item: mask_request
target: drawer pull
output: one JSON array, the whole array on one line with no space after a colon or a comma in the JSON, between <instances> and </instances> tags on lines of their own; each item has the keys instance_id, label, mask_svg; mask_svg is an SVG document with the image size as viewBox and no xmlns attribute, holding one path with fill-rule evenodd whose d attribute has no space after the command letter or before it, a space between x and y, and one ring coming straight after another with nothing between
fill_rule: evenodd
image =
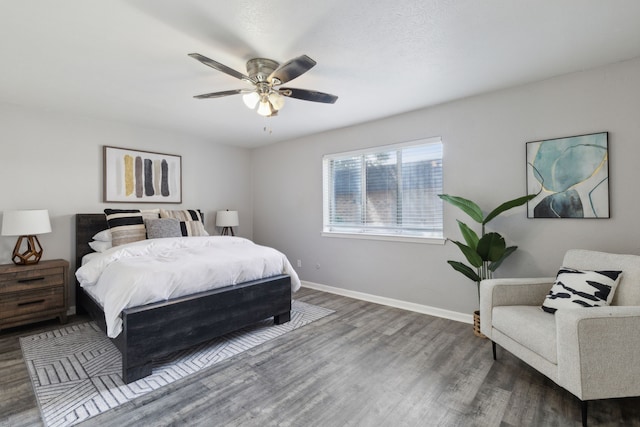
<instances>
[{"instance_id":1,"label":"drawer pull","mask_svg":"<svg viewBox=\"0 0 640 427\"><path fill-rule=\"evenodd\" d=\"M35 278L20 279L19 278L18 283L24 283L43 280L46 278L44 277L33 277Z\"/></svg>"},{"instance_id":2,"label":"drawer pull","mask_svg":"<svg viewBox=\"0 0 640 427\"><path fill-rule=\"evenodd\" d=\"M39 299L41 300L37 300L26 302L18 303L18 306L26 306L31 305L40 304L46 301L44 300L46 299Z\"/></svg>"}]
</instances>

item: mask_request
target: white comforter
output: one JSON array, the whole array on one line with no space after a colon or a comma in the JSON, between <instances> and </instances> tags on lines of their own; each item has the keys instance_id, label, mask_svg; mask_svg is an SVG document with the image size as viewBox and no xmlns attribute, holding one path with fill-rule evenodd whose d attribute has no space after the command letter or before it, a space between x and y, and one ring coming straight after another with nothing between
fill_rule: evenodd
<instances>
[{"instance_id":1,"label":"white comforter","mask_svg":"<svg viewBox=\"0 0 640 427\"><path fill-rule=\"evenodd\" d=\"M275 249L258 245L244 238L224 236L204 237L187 237L144 240L115 247L96 256L77 270L76 276L81 286L101 304L104 310L108 336L114 338L122 331L122 321L119 315L124 308L133 307L217 288L281 274L291 275L292 292L300 288L300 280L286 257Z\"/></svg>"}]
</instances>

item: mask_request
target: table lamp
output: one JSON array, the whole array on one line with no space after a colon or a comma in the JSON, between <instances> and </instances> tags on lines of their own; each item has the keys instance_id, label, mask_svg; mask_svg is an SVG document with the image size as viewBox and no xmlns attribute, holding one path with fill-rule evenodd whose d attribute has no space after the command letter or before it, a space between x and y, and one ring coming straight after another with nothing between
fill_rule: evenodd
<instances>
[{"instance_id":1,"label":"table lamp","mask_svg":"<svg viewBox=\"0 0 640 427\"><path fill-rule=\"evenodd\" d=\"M239 226L238 211L233 211L226 210L224 211L217 211L216 218L216 227L222 227L221 235L228 235L229 233L233 236L235 236L232 226Z\"/></svg>"},{"instance_id":2,"label":"table lamp","mask_svg":"<svg viewBox=\"0 0 640 427\"><path fill-rule=\"evenodd\" d=\"M51 228L48 210L15 210L13 211L5 211L3 217L1 234L4 236L19 236L18 240L13 251L12 260L15 264L20 265L34 264L38 263L42 256L43 250L36 235L52 232ZM22 251L23 240L26 240L27 246L26 250Z\"/></svg>"}]
</instances>

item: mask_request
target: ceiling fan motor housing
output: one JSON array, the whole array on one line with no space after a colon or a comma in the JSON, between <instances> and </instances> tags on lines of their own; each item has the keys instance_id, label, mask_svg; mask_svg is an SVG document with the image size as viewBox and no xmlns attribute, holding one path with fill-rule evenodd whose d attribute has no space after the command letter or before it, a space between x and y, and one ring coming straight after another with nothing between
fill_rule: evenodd
<instances>
[{"instance_id":1,"label":"ceiling fan motor housing","mask_svg":"<svg viewBox=\"0 0 640 427\"><path fill-rule=\"evenodd\" d=\"M278 62L269 59L263 58L255 58L249 60L246 64L247 72L248 76L253 80L257 82L265 82L270 75L278 68L279 64Z\"/></svg>"}]
</instances>

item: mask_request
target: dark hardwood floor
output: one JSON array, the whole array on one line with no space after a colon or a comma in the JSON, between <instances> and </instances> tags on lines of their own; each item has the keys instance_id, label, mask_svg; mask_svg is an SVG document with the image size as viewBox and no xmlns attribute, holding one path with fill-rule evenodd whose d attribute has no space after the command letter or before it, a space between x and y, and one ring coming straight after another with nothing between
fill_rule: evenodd
<instances>
[{"instance_id":1,"label":"dark hardwood floor","mask_svg":"<svg viewBox=\"0 0 640 427\"><path fill-rule=\"evenodd\" d=\"M474 336L470 325L374 304L303 288L295 295L296 299L336 310L334 314L234 357L202 372L174 383L87 421L86 426L270 426L580 426L580 405L575 397L505 351L498 348L498 361L492 361L490 341ZM18 337L60 327L55 321L0 332L0 426L37 426L42 424L19 345ZM640 397L590 402L589 426L640 426ZM70 322L86 322L86 317L71 317Z\"/></svg>"}]
</instances>

